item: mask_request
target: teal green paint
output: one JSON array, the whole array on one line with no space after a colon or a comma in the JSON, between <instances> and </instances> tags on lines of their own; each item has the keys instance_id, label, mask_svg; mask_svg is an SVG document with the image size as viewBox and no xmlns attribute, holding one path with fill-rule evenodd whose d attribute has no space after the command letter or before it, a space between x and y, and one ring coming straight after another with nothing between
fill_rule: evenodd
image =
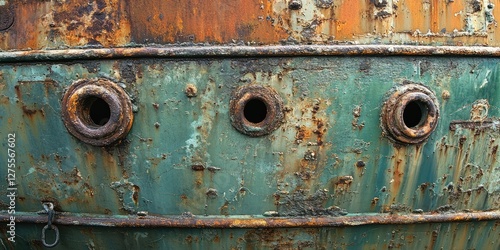
<instances>
[{"instance_id":1,"label":"teal green paint","mask_svg":"<svg viewBox=\"0 0 500 250\"><path fill-rule=\"evenodd\" d=\"M421 224L396 226L381 226L377 225L341 228L322 228L260 229L163 229L123 228L119 230L111 230L107 228L93 227L58 226L63 236L59 245L53 249L65 249L70 246L74 249L102 248L107 249L246 249L316 249L386 249L391 247L409 249L455 249L459 248L492 249L498 249L497 237L498 232L493 222L482 222L472 223ZM38 239L43 225L32 225L20 224L18 227L21 237L25 239ZM31 244L27 241L23 241L16 245L19 249L39 248L35 242ZM467 238L461 238L460 235L467 235ZM435 233L436 238L432 239Z\"/></svg>"},{"instance_id":2,"label":"teal green paint","mask_svg":"<svg viewBox=\"0 0 500 250\"><path fill-rule=\"evenodd\" d=\"M499 117L500 97L498 93L498 58L397 57L318 57L212 59L169 59L127 60L134 67L119 69L125 61L100 60L95 73L83 62L2 65L0 69L3 88L0 98L9 97L0 107L1 124L0 139L12 131L17 134L17 180L20 198L17 211L37 211L42 209L40 201L48 198L58 200L60 210L77 213L126 214L147 211L152 214L176 215L188 212L198 215L261 215L267 211L287 212L282 204L302 189L311 197L317 190L327 189L328 195L319 209L335 205L354 213L381 212L394 204L413 210L420 209L429 212L445 205L452 205L456 209L490 210L499 208L499 167L498 154L491 151L499 143L497 130L486 130L478 136L466 129L449 131L450 121L469 119L471 106L477 99L487 99L490 105L489 117ZM67 132L60 117L60 102L65 89L74 81L81 78L105 77L120 83L131 96L136 109L133 127L123 144L117 147L101 148L81 143ZM397 148L380 134L380 108L387 94L405 79L426 85L435 92L442 108L438 127L428 141L419 146L404 146ZM239 86L250 83L271 86L277 91L290 111L286 112L284 124L269 136L252 138L241 134L231 126L229 118L229 101L231 92ZM185 247L185 232L174 234L167 229L157 233L149 230L147 240L162 246L181 235L178 244ZM323 237L320 241L334 244L335 234L317 228L314 237ZM238 248L244 230L237 231L233 241L221 236L231 231L218 230L219 237ZM318 147L315 120L323 120L326 131ZM310 137L297 144L297 127L303 126L310 132ZM356 229L334 229L336 233L344 232L351 243L359 241L354 236ZM393 173L398 159L402 160L400 184L396 186ZM357 124L365 123L363 129L353 128L353 111L358 105L361 109ZM184 91L187 84L194 84L198 90L197 97L187 98ZM221 169L217 171L193 171L190 166L197 164ZM336 185L336 181L342 176L352 176L351 185ZM462 184L462 191L473 190L471 194L455 192L460 176L467 179ZM316 161L304 162L304 154L310 150L317 156ZM132 198L134 184L140 188L137 205ZM458 147L461 136L468 138L462 152ZM455 184L454 192L443 191L451 181ZM208 189L217 189L217 197L206 196ZM451 98L445 101L440 94L445 90L450 92ZM365 169L358 169L355 165L360 159L366 163ZM300 171L309 171L310 178L300 178ZM98 233L88 233L90 238L100 239L100 228ZM317 103L321 106L313 118L312 108ZM27 232L38 237L39 229L32 231L26 226ZM300 238L317 241L294 230ZM432 230L423 225L415 226L415 230ZM23 113L23 106L35 112L31 115ZM361 70L359 66L367 61L371 67ZM421 69L422 62L430 63L426 71ZM387 233L390 227L372 229ZM111 243L100 241L95 246L106 246ZM21 98L16 95L16 86L20 86ZM415 250L426 243L416 241ZM109 233L118 240L122 233ZM5 154L0 154L0 162L6 162ZM246 246L258 243L253 237ZM422 183L429 183L425 190L420 190ZM366 242L373 242L374 236L367 236ZM6 184L1 182L0 190L6 190ZM64 228L76 234L79 229ZM204 246L214 246L202 239ZM484 191L475 191L482 184ZM484 173L477 177L479 167ZM372 206L374 197L380 199Z\"/></svg>"}]
</instances>

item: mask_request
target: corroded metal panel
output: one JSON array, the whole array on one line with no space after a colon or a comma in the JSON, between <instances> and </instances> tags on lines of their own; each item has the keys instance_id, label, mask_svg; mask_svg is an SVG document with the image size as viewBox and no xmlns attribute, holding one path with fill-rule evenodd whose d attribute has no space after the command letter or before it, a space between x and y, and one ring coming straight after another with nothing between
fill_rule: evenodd
<instances>
[{"instance_id":1,"label":"corroded metal panel","mask_svg":"<svg viewBox=\"0 0 500 250\"><path fill-rule=\"evenodd\" d=\"M142 249L146 248L157 249L386 249L390 248L403 249L440 249L441 247L449 249L497 249L498 223L491 222L467 223L419 224L410 226L382 227L380 225L342 228L272 229L172 229L167 230L142 228L138 229L125 228L120 231L97 227L76 227L60 226L62 232L66 233L67 237L63 238L60 244L77 249ZM21 225L19 229L27 232L26 237L30 239L37 238L41 227ZM21 248L43 249L38 241L22 242Z\"/></svg>"},{"instance_id":2,"label":"corroded metal panel","mask_svg":"<svg viewBox=\"0 0 500 250\"><path fill-rule=\"evenodd\" d=\"M141 1L117 0L70 1L57 0L46 1L24 0L5 0L0 2L0 50L49 49L86 46L91 47L116 47L167 44L242 44L253 45L286 44L395 44L500 46L500 32L496 29L497 25L496 17L500 16L500 11L495 1L485 0L428 0L424 1L400 0L236 0L231 1L219 0L208 1L198 0L188 1L166 0Z\"/></svg>"},{"instance_id":3,"label":"corroded metal panel","mask_svg":"<svg viewBox=\"0 0 500 250\"><path fill-rule=\"evenodd\" d=\"M0 98L1 138L7 138L7 133L16 133L16 177L18 197L16 207L26 224L19 222L18 239L25 246L37 247L42 226L36 225L47 216L35 215L44 200L53 202L58 213L61 235L60 248L74 246L99 248L117 244L158 247L296 248L359 248L401 247L417 249L438 247L451 248L498 248L498 210L500 206L500 164L498 159L500 95L498 91L500 61L495 57L406 56L402 55L377 56L355 46L339 55L312 56L296 54L259 57L258 53L230 57L204 56L193 52L192 57L169 57L167 53L157 57L140 57L145 50L133 50L97 60L100 50L88 50L85 55L95 55L85 60L64 59L63 53L44 62L44 53L35 54L32 61L11 62L16 59L7 55L0 67ZM73 136L65 124L63 98L70 85L83 79L98 79L115 83L130 97L134 117L132 128L124 138L106 146L93 146ZM412 84L420 87L439 111L436 123L422 133L430 133L420 142L402 141L384 131L382 121L403 122L408 128L420 127L423 119L431 113L429 103L414 98L416 106L405 105L401 115L384 119L382 110L395 94ZM238 105L242 86L251 86L250 100L259 100L268 106L256 105L247 113L246 106L231 110L231 104ZM281 121L273 125L268 124L273 107L284 113ZM75 111L78 116L88 114L93 122L92 104L82 100L83 111ZM7 183L1 182L2 209L8 209ZM243 117L252 123L245 129L238 129L233 121ZM142 227L112 231L103 227ZM263 128L263 134L243 133ZM280 100L280 105L271 107L272 99ZM7 156L0 154L0 162L7 162ZM81 220L82 214L94 214ZM251 105L246 101L239 105Z\"/></svg>"},{"instance_id":4,"label":"corroded metal panel","mask_svg":"<svg viewBox=\"0 0 500 250\"><path fill-rule=\"evenodd\" d=\"M0 182L0 220L8 225L0 228L0 242L4 248L39 249L55 244L58 249L136 249L149 248L176 249L368 249L394 248L413 249L499 249L500 192L499 131L500 36L496 19L500 14L495 0L235 0L231 1L117 0L68 1L0 0L0 113L1 163L7 165L0 174L7 182Z\"/></svg>"}]
</instances>

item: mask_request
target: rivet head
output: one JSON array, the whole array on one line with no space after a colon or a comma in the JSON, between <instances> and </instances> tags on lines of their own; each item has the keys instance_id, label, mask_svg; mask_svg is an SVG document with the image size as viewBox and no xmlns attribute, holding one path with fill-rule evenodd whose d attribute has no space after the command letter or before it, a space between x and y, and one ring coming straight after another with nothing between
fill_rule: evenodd
<instances>
[{"instance_id":1,"label":"rivet head","mask_svg":"<svg viewBox=\"0 0 500 250\"><path fill-rule=\"evenodd\" d=\"M388 1L386 0L372 0L372 3L378 8L382 8L387 6L388 5Z\"/></svg>"},{"instance_id":2,"label":"rivet head","mask_svg":"<svg viewBox=\"0 0 500 250\"><path fill-rule=\"evenodd\" d=\"M291 0L289 3L289 9L294 10L298 10L302 8L302 1L300 0Z\"/></svg>"},{"instance_id":3,"label":"rivet head","mask_svg":"<svg viewBox=\"0 0 500 250\"><path fill-rule=\"evenodd\" d=\"M317 7L326 9L332 7L334 0L316 0L316 5Z\"/></svg>"},{"instance_id":4,"label":"rivet head","mask_svg":"<svg viewBox=\"0 0 500 250\"><path fill-rule=\"evenodd\" d=\"M197 89L195 85L191 84L187 84L185 91L187 97L196 97L197 95L198 90Z\"/></svg>"},{"instance_id":5,"label":"rivet head","mask_svg":"<svg viewBox=\"0 0 500 250\"><path fill-rule=\"evenodd\" d=\"M359 159L356 163L356 167L361 168L365 167L366 165L364 161L360 160Z\"/></svg>"}]
</instances>

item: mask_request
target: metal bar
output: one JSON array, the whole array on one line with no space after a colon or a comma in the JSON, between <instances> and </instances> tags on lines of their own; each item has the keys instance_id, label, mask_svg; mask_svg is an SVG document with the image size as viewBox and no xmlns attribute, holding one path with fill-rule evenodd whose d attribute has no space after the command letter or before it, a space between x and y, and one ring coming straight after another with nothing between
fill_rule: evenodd
<instances>
[{"instance_id":1,"label":"metal bar","mask_svg":"<svg viewBox=\"0 0 500 250\"><path fill-rule=\"evenodd\" d=\"M113 216L86 214L58 213L53 223L59 225L114 227L168 228L291 228L322 227L344 227L368 225L397 225L410 224L433 223L468 222L481 221L500 220L500 210L484 212L452 213L404 214L353 214L348 216L334 217L274 217L252 216L157 216L125 216L117 215ZM39 215L35 213L16 213L15 219L16 223L31 223L44 224L48 221L46 215ZM0 221L4 222L8 222L11 215L4 212L0 216Z\"/></svg>"},{"instance_id":2,"label":"metal bar","mask_svg":"<svg viewBox=\"0 0 500 250\"><path fill-rule=\"evenodd\" d=\"M499 126L500 126L500 121L491 120L477 121L467 121L458 120L454 121L451 121L450 126L451 127L449 127L451 131L455 131L458 128L462 128L478 130L482 131L483 130L491 128L494 129Z\"/></svg>"},{"instance_id":3,"label":"metal bar","mask_svg":"<svg viewBox=\"0 0 500 250\"><path fill-rule=\"evenodd\" d=\"M264 56L350 56L365 55L388 56L465 56L495 57L500 56L500 48L494 47L439 46L382 45L290 45L280 46L277 45L273 46L179 46L157 47L119 48L90 48L59 50L4 51L6 52L0 52L0 62L22 62L45 61L101 59L134 58L134 57L147 58L206 57L241 57Z\"/></svg>"}]
</instances>

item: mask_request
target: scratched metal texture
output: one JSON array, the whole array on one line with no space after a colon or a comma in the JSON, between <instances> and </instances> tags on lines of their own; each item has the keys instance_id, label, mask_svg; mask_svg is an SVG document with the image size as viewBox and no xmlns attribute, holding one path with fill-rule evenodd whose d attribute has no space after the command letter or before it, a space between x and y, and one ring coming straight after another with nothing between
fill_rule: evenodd
<instances>
[{"instance_id":1,"label":"scratched metal texture","mask_svg":"<svg viewBox=\"0 0 500 250\"><path fill-rule=\"evenodd\" d=\"M500 33L497 28L497 20L500 16L500 9L497 1L485 0L429 0L425 1L403 0L293 0L301 3L302 8L290 8L290 0L193 0L189 1L167 0L102 0L80 1L56 0L49 1L27 0L1 0L0 5L0 50L21 50L90 47L115 47L172 44L247 44L256 45L279 44L392 44L500 46Z\"/></svg>"},{"instance_id":2,"label":"scratched metal texture","mask_svg":"<svg viewBox=\"0 0 500 250\"><path fill-rule=\"evenodd\" d=\"M500 61L496 58L465 57L343 56L297 57L199 58L166 58L7 63L0 64L0 138L7 138L7 133L16 132L16 181L18 185L17 211L34 212L42 210L41 201L54 200L58 212L102 214L111 216L135 214L141 211L159 215L262 215L274 210L281 216L308 216L362 213L400 213L425 212L446 213L495 210L500 209L500 163L498 158L500 97ZM133 249L134 246L216 248L220 245L229 248L355 248L361 246L367 249L394 246L417 249L438 247L490 249L498 248L498 221L408 225L374 225L350 228L276 229L156 229L109 229L60 226L61 242L58 247L102 248L110 245ZM106 78L119 83L130 96L134 107L134 125L122 144L110 147L95 147L81 142L67 132L61 117L61 100L66 88L73 82L81 79ZM426 142L419 145L396 145L383 136L380 121L381 108L387 95L405 80L423 84L436 93L441 113L437 128ZM229 115L229 101L233 90L247 83L273 87L283 100L285 111L284 123L270 135L254 138L242 134L232 127ZM40 247L41 225L19 224L18 234L19 246ZM488 100L488 125L479 128L468 121L477 111L473 107L478 100ZM0 182L1 209L7 209L7 182ZM197 96L188 97L185 91L188 86L197 88ZM0 162L7 162L6 154L0 154ZM2 238L7 238L6 229L2 228ZM6 179L6 170L0 176Z\"/></svg>"}]
</instances>

